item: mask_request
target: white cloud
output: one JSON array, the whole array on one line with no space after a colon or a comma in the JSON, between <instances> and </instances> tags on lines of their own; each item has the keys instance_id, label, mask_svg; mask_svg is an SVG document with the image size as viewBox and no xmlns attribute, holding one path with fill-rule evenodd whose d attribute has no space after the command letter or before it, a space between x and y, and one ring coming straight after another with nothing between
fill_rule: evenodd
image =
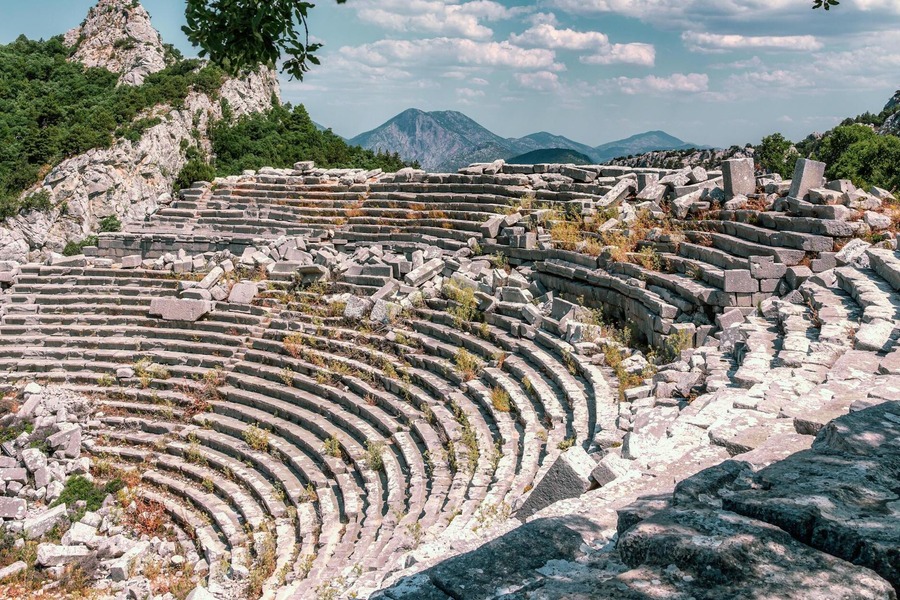
<instances>
[{"instance_id":1,"label":"white cloud","mask_svg":"<svg viewBox=\"0 0 900 600\"><path fill-rule=\"evenodd\" d=\"M676 73L665 77L649 76L641 78L620 77L608 81L622 92L629 95L646 94L695 93L707 92L710 78L705 74L692 73L688 74Z\"/></svg>"},{"instance_id":2,"label":"white cloud","mask_svg":"<svg viewBox=\"0 0 900 600\"><path fill-rule=\"evenodd\" d=\"M797 5L798 0L552 0L551 5L569 12L582 14L591 13L614 13L637 18L648 21L660 20L692 14L705 14L709 16L758 16L776 13ZM869 0L875 2L880 0ZM802 7L809 10L807 6Z\"/></svg>"},{"instance_id":3,"label":"white cloud","mask_svg":"<svg viewBox=\"0 0 900 600\"><path fill-rule=\"evenodd\" d=\"M524 88L540 91L556 91L560 89L559 77L556 73L545 71L539 71L532 73L516 73L514 77L519 84Z\"/></svg>"},{"instance_id":4,"label":"white cloud","mask_svg":"<svg viewBox=\"0 0 900 600\"><path fill-rule=\"evenodd\" d=\"M749 36L729 34L718 34L690 31L682 33L681 39L689 50L702 52L758 49L779 50L802 51L806 52L820 50L824 45L812 35L786 36Z\"/></svg>"},{"instance_id":5,"label":"white cloud","mask_svg":"<svg viewBox=\"0 0 900 600\"><path fill-rule=\"evenodd\" d=\"M586 50L599 49L609 45L608 36L600 32L580 32L570 29L558 29L550 24L540 24L533 27L518 35L514 34L510 36L510 41L521 46L571 50Z\"/></svg>"},{"instance_id":6,"label":"white cloud","mask_svg":"<svg viewBox=\"0 0 900 600\"><path fill-rule=\"evenodd\" d=\"M599 65L622 64L632 64L646 66L653 66L655 62L655 49L652 45L639 43L627 44L611 44L607 35L596 31L581 32L570 29L559 29L552 25L547 23L534 26L520 34L510 35L510 41L520 46L573 51L585 51L591 53L580 58L581 63Z\"/></svg>"},{"instance_id":7,"label":"white cloud","mask_svg":"<svg viewBox=\"0 0 900 600\"><path fill-rule=\"evenodd\" d=\"M482 24L482 21L497 21L511 18L529 9L517 8L508 8L497 2L490 0L476 0L460 3L435 0L365 0L355 4L358 18L382 28L397 31L418 31L447 36L459 36L471 39L487 40L493 36L493 30Z\"/></svg>"},{"instance_id":8,"label":"white cloud","mask_svg":"<svg viewBox=\"0 0 900 600\"><path fill-rule=\"evenodd\" d=\"M481 66L504 67L527 70L536 69L564 70L564 66L556 62L555 54L552 50L538 48L524 49L506 42L482 42L465 39L440 37L440 38L413 40L380 40L372 43L354 47L342 47L339 51L345 58L357 61L365 65L404 67L434 65Z\"/></svg>"},{"instance_id":9,"label":"white cloud","mask_svg":"<svg viewBox=\"0 0 900 600\"><path fill-rule=\"evenodd\" d=\"M585 64L599 65L622 64L629 64L652 67L655 63L655 47L649 44L637 43L631 43L627 44L614 44L609 47L607 51L592 55L581 57L581 62Z\"/></svg>"}]
</instances>

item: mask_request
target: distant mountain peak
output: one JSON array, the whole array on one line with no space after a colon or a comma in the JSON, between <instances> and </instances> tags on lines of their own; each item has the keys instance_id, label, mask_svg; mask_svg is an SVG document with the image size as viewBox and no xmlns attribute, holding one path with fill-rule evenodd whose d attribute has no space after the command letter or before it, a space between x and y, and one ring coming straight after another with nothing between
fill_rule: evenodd
<instances>
[{"instance_id":1,"label":"distant mountain peak","mask_svg":"<svg viewBox=\"0 0 900 600\"><path fill-rule=\"evenodd\" d=\"M453 171L471 163L516 158L526 154L526 160L539 160L543 162L586 162L601 163L613 158L657 150L681 149L691 146L666 132L657 130L634 135L626 139L608 143L595 148L546 131L541 131L519 138L504 138L490 131L465 114L456 110L427 111L410 107L378 127L352 138L349 142L376 151L398 152L405 161L417 161L428 171Z\"/></svg>"},{"instance_id":2,"label":"distant mountain peak","mask_svg":"<svg viewBox=\"0 0 900 600\"><path fill-rule=\"evenodd\" d=\"M100 67L121 75L120 84L140 86L148 75L163 70L166 66L166 54L160 34L153 26L149 14L137 0L100 0L89 11L83 23L65 34L64 41L66 45L76 49L69 60L80 62L88 67Z\"/></svg>"}]
</instances>

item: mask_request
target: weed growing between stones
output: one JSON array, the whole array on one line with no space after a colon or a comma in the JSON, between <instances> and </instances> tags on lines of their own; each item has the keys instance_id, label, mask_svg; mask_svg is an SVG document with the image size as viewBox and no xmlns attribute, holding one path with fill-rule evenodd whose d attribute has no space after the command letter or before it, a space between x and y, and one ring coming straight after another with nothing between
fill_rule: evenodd
<instances>
[{"instance_id":1,"label":"weed growing between stones","mask_svg":"<svg viewBox=\"0 0 900 600\"><path fill-rule=\"evenodd\" d=\"M384 460L383 455L385 448L384 442L378 442L366 441L365 464L370 470L379 471L384 468Z\"/></svg>"},{"instance_id":2,"label":"weed growing between stones","mask_svg":"<svg viewBox=\"0 0 900 600\"><path fill-rule=\"evenodd\" d=\"M501 387L494 387L491 391L491 401L493 406L497 411L506 413L511 411L511 407L509 394Z\"/></svg>"},{"instance_id":3,"label":"weed growing between stones","mask_svg":"<svg viewBox=\"0 0 900 600\"><path fill-rule=\"evenodd\" d=\"M252 425L243 432L243 440L252 448L261 452L267 452L269 448L270 442L269 434L266 430L262 429L255 425Z\"/></svg>"},{"instance_id":4,"label":"weed growing between stones","mask_svg":"<svg viewBox=\"0 0 900 600\"><path fill-rule=\"evenodd\" d=\"M480 360L464 348L460 348L454 358L454 363L458 372L464 381L469 381L477 377L482 367Z\"/></svg>"}]
</instances>

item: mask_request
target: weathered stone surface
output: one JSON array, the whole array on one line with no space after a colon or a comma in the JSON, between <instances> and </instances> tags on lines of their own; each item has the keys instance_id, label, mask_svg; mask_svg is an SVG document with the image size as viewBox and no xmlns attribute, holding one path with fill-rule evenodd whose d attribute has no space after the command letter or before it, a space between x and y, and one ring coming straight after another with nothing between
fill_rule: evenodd
<instances>
[{"instance_id":1,"label":"weathered stone surface","mask_svg":"<svg viewBox=\"0 0 900 600\"><path fill-rule=\"evenodd\" d=\"M535 486L526 500L516 513L517 518L524 520L538 511L560 500L578 496L593 488L591 474L596 464L580 446L573 446L559 456L541 480Z\"/></svg>"},{"instance_id":2,"label":"weathered stone surface","mask_svg":"<svg viewBox=\"0 0 900 600\"><path fill-rule=\"evenodd\" d=\"M20 520L24 518L26 513L27 507L25 499L15 498L0 497L0 518L9 519Z\"/></svg>"},{"instance_id":3,"label":"weathered stone surface","mask_svg":"<svg viewBox=\"0 0 900 600\"><path fill-rule=\"evenodd\" d=\"M755 169L753 159L731 159L723 162L722 168L723 182L726 199L730 199L737 195L749 195L756 192Z\"/></svg>"},{"instance_id":4,"label":"weathered stone surface","mask_svg":"<svg viewBox=\"0 0 900 600\"><path fill-rule=\"evenodd\" d=\"M433 567L416 576L402 581L395 587L372 598L389 598L393 600L446 600L450 598L469 600L501 597L506 590L518 588L523 582L535 576L535 570L554 560L574 560L582 555L582 538L577 531L580 523L577 518L566 524L551 519L539 519L522 526L502 537L492 541L479 548Z\"/></svg>"},{"instance_id":5,"label":"weathered stone surface","mask_svg":"<svg viewBox=\"0 0 900 600\"><path fill-rule=\"evenodd\" d=\"M803 200L811 188L821 187L824 181L825 163L802 158L797 160L792 180L789 196Z\"/></svg>"},{"instance_id":6,"label":"weathered stone surface","mask_svg":"<svg viewBox=\"0 0 900 600\"><path fill-rule=\"evenodd\" d=\"M23 524L23 530L27 539L36 539L44 535L52 529L66 518L66 504L61 504L35 516L25 520Z\"/></svg>"},{"instance_id":7,"label":"weathered stone surface","mask_svg":"<svg viewBox=\"0 0 900 600\"><path fill-rule=\"evenodd\" d=\"M152 316L159 316L164 320L193 322L198 320L213 310L213 305L212 301L169 298L152 298L149 314Z\"/></svg>"},{"instance_id":8,"label":"weathered stone surface","mask_svg":"<svg viewBox=\"0 0 900 600\"><path fill-rule=\"evenodd\" d=\"M78 560L89 555L91 550L83 546L67 546L48 543L38 544L36 565L47 567L64 565Z\"/></svg>"},{"instance_id":9,"label":"weathered stone surface","mask_svg":"<svg viewBox=\"0 0 900 600\"><path fill-rule=\"evenodd\" d=\"M368 315L375 304L370 299L357 296L353 296L347 300L344 312L344 317L352 319L360 319Z\"/></svg>"},{"instance_id":10,"label":"weathered stone surface","mask_svg":"<svg viewBox=\"0 0 900 600\"><path fill-rule=\"evenodd\" d=\"M802 598L811 600L825 597L887 599L893 597L893 591L888 583L870 570L813 550L796 541L779 528L732 513L707 510L680 510L672 509L656 514L629 529L619 538L617 549L624 562L632 567L651 565L663 567L674 564L682 571L691 575L690 590L694 598Z\"/></svg>"},{"instance_id":11,"label":"weathered stone surface","mask_svg":"<svg viewBox=\"0 0 900 600\"><path fill-rule=\"evenodd\" d=\"M9 565L0 569L0 582L11 578L27 570L28 564L23 561L17 561Z\"/></svg>"},{"instance_id":12,"label":"weathered stone surface","mask_svg":"<svg viewBox=\"0 0 900 600\"><path fill-rule=\"evenodd\" d=\"M231 290L228 296L228 302L239 304L250 304L256 296L258 292L258 287L256 283L246 282L242 282L234 285Z\"/></svg>"}]
</instances>

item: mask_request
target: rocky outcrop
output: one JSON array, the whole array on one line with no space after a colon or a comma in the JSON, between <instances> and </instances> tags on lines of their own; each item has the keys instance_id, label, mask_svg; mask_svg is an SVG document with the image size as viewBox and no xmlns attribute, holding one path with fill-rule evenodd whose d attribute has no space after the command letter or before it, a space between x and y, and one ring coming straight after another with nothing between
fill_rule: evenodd
<instances>
[{"instance_id":1,"label":"rocky outcrop","mask_svg":"<svg viewBox=\"0 0 900 600\"><path fill-rule=\"evenodd\" d=\"M160 71L166 67L166 53L160 36L151 23L150 16L140 3L132 0L101 0L90 11L82 24L66 33L64 40L67 45L76 49L69 60L91 67L104 68L112 72L121 74L120 84L140 86L148 75Z\"/></svg>"},{"instance_id":2,"label":"rocky outcrop","mask_svg":"<svg viewBox=\"0 0 900 600\"><path fill-rule=\"evenodd\" d=\"M151 113L163 121L148 129L136 143L122 138L110 148L95 149L61 162L44 178L42 189L50 193L54 209L47 213L34 211L9 219L0 229L0 260L24 261L40 254L44 250L61 251L68 241L79 241L97 229L100 219L114 215L124 222L142 219L168 200L174 180L186 162L183 144L196 144L195 129L205 151L210 151L208 133L210 125L223 117L220 99L194 92L189 95L182 109L175 110L168 106L158 106ZM279 95L277 78L272 71L260 71L240 80L230 79L222 87L220 97L229 103L235 116L261 111L271 106L271 97Z\"/></svg>"},{"instance_id":3,"label":"rocky outcrop","mask_svg":"<svg viewBox=\"0 0 900 600\"><path fill-rule=\"evenodd\" d=\"M885 106L883 110L891 110L897 107L900 107L900 90L898 90Z\"/></svg>"},{"instance_id":4,"label":"rocky outcrop","mask_svg":"<svg viewBox=\"0 0 900 600\"><path fill-rule=\"evenodd\" d=\"M794 598L895 599L898 584L896 492L884 486L896 481L898 402L888 402L841 417L821 430L811 450L798 452L755 473L751 465L738 459L709 468L681 482L672 494L646 496L618 511L618 533L611 535L602 529L608 508L594 498L585 507L588 517L566 516L533 521L473 551L445 561L373 596L380 599L435 598L496 598L513 589L524 597L548 598Z\"/></svg>"},{"instance_id":5,"label":"rocky outcrop","mask_svg":"<svg viewBox=\"0 0 900 600\"><path fill-rule=\"evenodd\" d=\"M124 222L142 219L168 200L174 181L186 162L184 147L198 144L206 154L211 151L208 135L210 125L222 118L222 100L227 101L235 118L271 108L272 97L281 97L277 77L273 71L263 69L240 79L229 79L224 82L217 98L196 91L189 94L181 109L161 104L138 118L158 118L161 122L146 130L137 142L121 138L108 148L98 148L68 159L53 168L38 188L49 193L53 209L47 212L33 211L8 219L0 228L0 259L24 262L48 251L61 251L68 242L81 240L98 229L101 218L115 216ZM145 75L165 68L162 43L149 21L149 16L140 4L118 0L102 0L90 13L84 24L66 34L66 42L77 46L73 59L123 74L122 83L139 86ZM129 40L124 45L117 40Z\"/></svg>"}]
</instances>

